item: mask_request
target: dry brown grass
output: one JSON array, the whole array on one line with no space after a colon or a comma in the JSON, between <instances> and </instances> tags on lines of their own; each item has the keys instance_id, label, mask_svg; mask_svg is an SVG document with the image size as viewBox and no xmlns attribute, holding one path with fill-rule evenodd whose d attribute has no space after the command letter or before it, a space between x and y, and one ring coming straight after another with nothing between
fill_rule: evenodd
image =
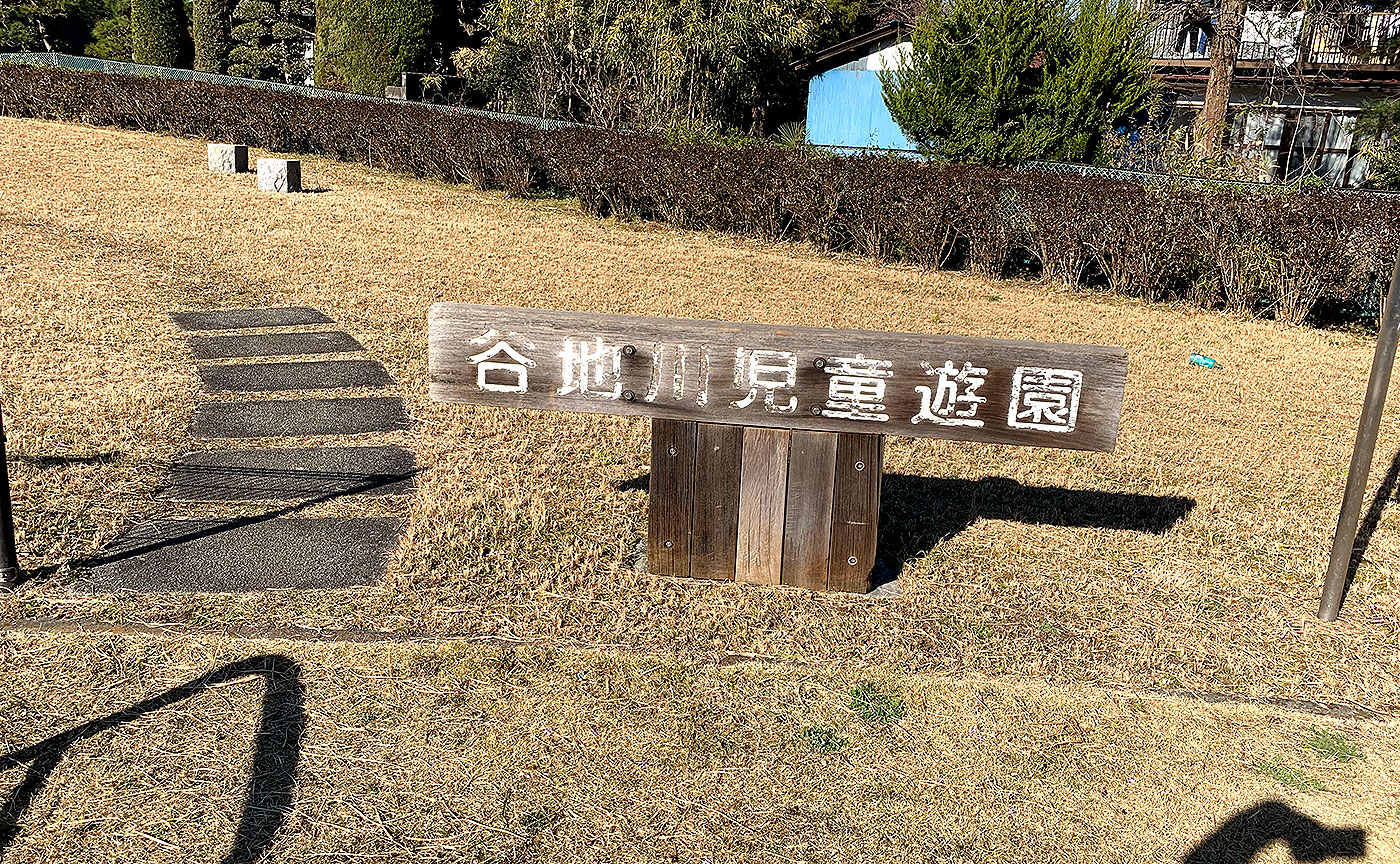
<instances>
[{"instance_id":1,"label":"dry brown grass","mask_svg":"<svg viewBox=\"0 0 1400 864\"><path fill-rule=\"evenodd\" d=\"M1182 703L1034 682L747 665L727 666L544 647L503 648L467 645L358 645L10 632L0 637L6 680L0 754L29 745L197 678L223 663L276 652L299 666L306 721L291 812L266 861L722 862L1174 862L1234 815L1274 799L1332 828L1361 828L1370 862L1400 861L1400 756L1391 727L1361 722L1322 721L1255 708ZM224 685L72 745L25 812L6 862L218 861L232 842L245 791L264 683L254 677ZM851 689L872 684L903 707L884 720L852 709ZM1322 729L1343 737L1362 757L1336 763L1307 744ZM1289 787L1259 769L1280 765L1310 791ZM1292 861L1280 843L1253 859L1261 864ZM0 771L0 790L14 789L25 770Z\"/></svg>"},{"instance_id":2,"label":"dry brown grass","mask_svg":"<svg viewBox=\"0 0 1400 864\"><path fill-rule=\"evenodd\" d=\"M332 191L296 197L257 195L252 180L207 174L200 141L0 119L0 362L27 566L61 566L163 506L149 498L165 464L180 451L196 395L194 365L165 314L168 309L293 303L319 306L358 337L399 379L419 427L400 436L427 469L408 510L410 525L385 587L351 592L92 599L65 594L62 575L33 581L0 605L3 617L89 616L118 621L179 621L205 627L291 625L503 637L543 646L622 646L692 659L738 654L863 664L878 672L954 671L1132 688L1182 688L1400 705L1400 605L1396 516L1383 516L1338 626L1312 618L1370 355L1367 339L953 273L931 273L656 226L594 221L563 200L523 201L305 158L306 181ZM645 493L617 488L648 470L645 421L434 405L425 399L426 308L440 300L1115 344L1129 349L1130 377L1119 451L1107 455L892 439L885 470L913 478L886 511L905 515L911 560L903 567L904 597L888 603L760 588L657 580L630 572L624 561L644 529ZM939 543L945 504L970 516L1024 500L999 477L1030 486L1192 498L1191 513L1164 534L981 518ZM1400 446L1393 408L1381 436L1377 478ZM1076 513L1074 499L1029 514L1053 523ZM110 464L62 466L50 460L119 452ZM1220 358L1223 368L1206 372L1185 363L1192 349ZM382 503L338 503L331 509L370 513ZM918 478L959 478L969 485L922 483Z\"/></svg>"}]
</instances>

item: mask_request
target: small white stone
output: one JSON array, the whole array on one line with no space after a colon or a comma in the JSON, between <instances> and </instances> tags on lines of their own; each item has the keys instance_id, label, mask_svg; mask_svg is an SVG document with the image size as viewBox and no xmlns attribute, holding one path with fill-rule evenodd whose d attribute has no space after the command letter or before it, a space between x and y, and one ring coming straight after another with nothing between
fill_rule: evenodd
<instances>
[{"instance_id":1,"label":"small white stone","mask_svg":"<svg viewBox=\"0 0 1400 864\"><path fill-rule=\"evenodd\" d=\"M208 166L211 171L227 173L240 173L248 171L249 158L248 147L244 145L210 143L208 147Z\"/></svg>"},{"instance_id":2,"label":"small white stone","mask_svg":"<svg viewBox=\"0 0 1400 864\"><path fill-rule=\"evenodd\" d=\"M272 159L257 159L258 187L261 192L296 193L301 192L300 160Z\"/></svg>"}]
</instances>

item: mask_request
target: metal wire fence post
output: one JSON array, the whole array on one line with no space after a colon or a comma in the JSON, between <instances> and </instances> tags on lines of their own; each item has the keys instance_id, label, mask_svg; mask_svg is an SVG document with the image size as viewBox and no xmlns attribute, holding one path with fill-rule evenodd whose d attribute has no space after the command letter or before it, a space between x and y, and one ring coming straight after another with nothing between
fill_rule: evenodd
<instances>
[{"instance_id":1,"label":"metal wire fence post","mask_svg":"<svg viewBox=\"0 0 1400 864\"><path fill-rule=\"evenodd\" d=\"M18 583L19 574L8 470L5 452L5 441L2 410L0 413L0 590L12 590Z\"/></svg>"},{"instance_id":2,"label":"metal wire fence post","mask_svg":"<svg viewBox=\"0 0 1400 864\"><path fill-rule=\"evenodd\" d=\"M1381 323L1346 484L1318 613L1318 618L1329 622L1337 619L1346 589L1361 507L1364 500L1380 423L1394 363L1400 326L1400 257L1397 262L1388 294L1383 305Z\"/></svg>"}]
</instances>

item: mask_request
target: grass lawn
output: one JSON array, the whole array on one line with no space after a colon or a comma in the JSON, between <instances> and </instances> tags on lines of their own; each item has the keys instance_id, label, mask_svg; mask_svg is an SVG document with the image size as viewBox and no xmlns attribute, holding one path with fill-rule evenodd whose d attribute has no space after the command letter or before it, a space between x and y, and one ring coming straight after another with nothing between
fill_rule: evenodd
<instances>
[{"instance_id":1,"label":"grass lawn","mask_svg":"<svg viewBox=\"0 0 1400 864\"><path fill-rule=\"evenodd\" d=\"M1166 862L1203 848L1217 853L1194 861L1223 864L1266 846L1255 862L1291 862L1285 835L1301 850L1326 829L1287 827L1308 819L1348 834L1323 848L1365 850L1367 862L1400 860L1400 753L1391 728L1295 716L1265 708L1143 698L1072 685L749 663L723 665L541 646L360 644L27 633L0 640L7 684L0 747L25 746L184 684L225 663L273 655L275 676L262 727L264 677L249 674L82 738L65 750L28 804L6 862L218 861L238 836L256 840L267 833L238 829L256 749L273 757L272 766L296 770L295 805L277 827L269 861L710 862ZM0 770L0 790L19 786L26 769ZM281 788L270 782L255 802L270 811Z\"/></svg>"},{"instance_id":2,"label":"grass lawn","mask_svg":"<svg viewBox=\"0 0 1400 864\"><path fill-rule=\"evenodd\" d=\"M1389 719L1318 720L1277 708L1277 699L1400 711L1400 540L1395 513L1373 509L1364 558L1338 625L1313 618L1371 354L1372 339L958 273L934 273L649 224L599 222L559 199L519 200L303 157L303 177L320 194L262 196L251 178L207 173L202 141L0 118L0 373L23 564L38 574L0 602L8 685L0 741L11 750L189 680L222 661L277 650L304 668L308 722L294 826L276 860L845 860L1171 861L1239 811L1275 796L1329 825L1363 825L1373 853L1398 855L1400 764ZM892 601L647 577L628 563L646 526L647 421L450 406L426 400L426 311L445 301L1122 345L1131 363L1119 448L1111 455L890 438L880 553L904 588ZM72 593L70 564L149 516L201 513L153 496L168 464L187 449L198 379L169 310L301 304L323 309L391 369L417 425L374 441L411 447L424 469L413 499L331 501L298 514L404 515L409 523L384 586L346 591L111 597ZM69 847L93 861L222 854L233 834L242 779L206 767L248 757L259 687L232 683L137 723L148 737L111 732L77 745L30 807L14 860L37 860ZM849 693L866 681L902 696L904 717L862 717ZM1400 405L1383 425L1372 489L1400 473ZM262 643L258 638L328 632L377 644ZM1308 745L1322 722L1365 756L1335 762L1349 744ZM141 794L149 825L130 820L125 795ZM1215 371L1186 364L1193 350L1219 359ZM1226 693L1231 705L1164 696ZM80 622L112 635L57 633Z\"/></svg>"}]
</instances>

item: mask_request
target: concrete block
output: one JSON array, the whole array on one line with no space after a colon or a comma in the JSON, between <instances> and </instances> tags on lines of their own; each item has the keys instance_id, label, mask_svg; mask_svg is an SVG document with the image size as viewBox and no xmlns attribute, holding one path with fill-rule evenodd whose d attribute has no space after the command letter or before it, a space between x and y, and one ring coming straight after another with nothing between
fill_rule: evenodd
<instances>
[{"instance_id":1,"label":"concrete block","mask_svg":"<svg viewBox=\"0 0 1400 864\"><path fill-rule=\"evenodd\" d=\"M298 193L302 191L300 165L299 160L272 159L257 159L258 187L261 192Z\"/></svg>"},{"instance_id":2,"label":"concrete block","mask_svg":"<svg viewBox=\"0 0 1400 864\"><path fill-rule=\"evenodd\" d=\"M223 173L242 173L248 171L249 160L248 147L244 145L210 143L208 147L208 164L209 170Z\"/></svg>"}]
</instances>

